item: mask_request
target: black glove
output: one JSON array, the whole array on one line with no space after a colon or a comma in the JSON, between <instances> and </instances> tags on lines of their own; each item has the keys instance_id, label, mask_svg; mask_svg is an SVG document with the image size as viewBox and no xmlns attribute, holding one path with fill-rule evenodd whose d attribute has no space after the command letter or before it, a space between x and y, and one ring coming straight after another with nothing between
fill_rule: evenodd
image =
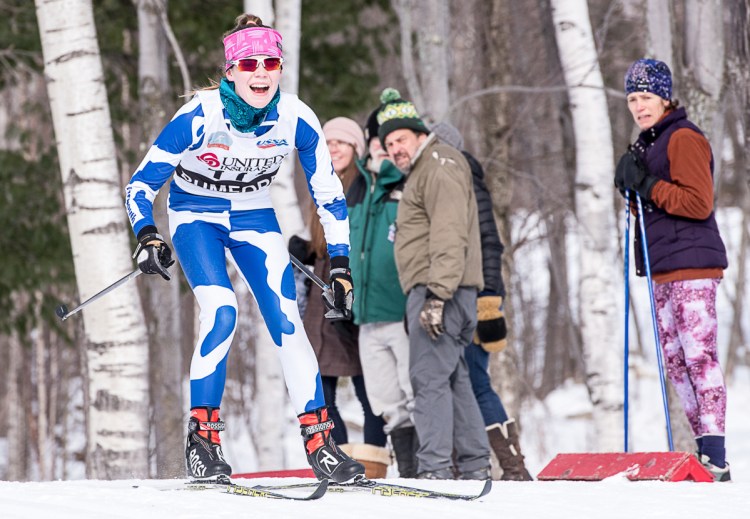
<instances>
[{"instance_id":1,"label":"black glove","mask_svg":"<svg viewBox=\"0 0 750 519\"><path fill-rule=\"evenodd\" d=\"M419 322L421 326L432 340L437 340L438 337L444 333L443 315L445 302L434 294L428 289L426 293L424 305L419 315Z\"/></svg>"},{"instance_id":2,"label":"black glove","mask_svg":"<svg viewBox=\"0 0 750 519\"><path fill-rule=\"evenodd\" d=\"M352 319L352 306L354 298L353 289L353 283L349 266L349 258L345 256L336 256L331 258L330 284L333 295L333 304L335 309L341 311L345 319Z\"/></svg>"},{"instance_id":3,"label":"black glove","mask_svg":"<svg viewBox=\"0 0 750 519\"><path fill-rule=\"evenodd\" d=\"M502 351L507 346L507 327L502 307L503 297L496 295L480 296L477 300L477 313L478 319L475 340L486 351L491 353Z\"/></svg>"},{"instance_id":4,"label":"black glove","mask_svg":"<svg viewBox=\"0 0 750 519\"><path fill-rule=\"evenodd\" d=\"M310 264L314 262L314 253L309 252L309 242L294 234L290 239L288 245L288 249L289 253L297 258L304 264Z\"/></svg>"},{"instance_id":5,"label":"black glove","mask_svg":"<svg viewBox=\"0 0 750 519\"><path fill-rule=\"evenodd\" d=\"M649 170L636 153L629 147L627 152L621 157L618 163L615 174L615 185L623 196L626 189L637 192L642 198L647 201L651 199L651 193L654 186L658 180L658 178L650 174Z\"/></svg>"},{"instance_id":6,"label":"black glove","mask_svg":"<svg viewBox=\"0 0 750 519\"><path fill-rule=\"evenodd\" d=\"M139 242L133 255L136 260L141 271L146 274L159 274L166 280L171 280L171 275L167 269L176 262L172 258L172 252L168 245L164 241L162 236L155 232L148 232L143 234L139 238Z\"/></svg>"}]
</instances>

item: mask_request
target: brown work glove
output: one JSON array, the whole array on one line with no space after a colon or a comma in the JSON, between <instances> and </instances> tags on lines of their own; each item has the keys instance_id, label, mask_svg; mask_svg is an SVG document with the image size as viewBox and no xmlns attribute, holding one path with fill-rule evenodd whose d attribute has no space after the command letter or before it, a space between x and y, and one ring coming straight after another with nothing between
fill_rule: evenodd
<instances>
[{"instance_id":1,"label":"brown work glove","mask_svg":"<svg viewBox=\"0 0 750 519\"><path fill-rule=\"evenodd\" d=\"M429 290L427 290L425 301L419 315L419 322L421 326L432 340L437 340L439 336L444 333L443 314L445 302L434 294Z\"/></svg>"}]
</instances>

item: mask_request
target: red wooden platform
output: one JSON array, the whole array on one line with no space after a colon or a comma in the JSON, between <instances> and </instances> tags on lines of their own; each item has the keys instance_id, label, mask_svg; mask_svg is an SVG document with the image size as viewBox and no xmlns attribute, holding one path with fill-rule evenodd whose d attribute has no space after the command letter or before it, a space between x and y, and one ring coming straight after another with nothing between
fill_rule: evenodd
<instances>
[{"instance_id":1,"label":"red wooden platform","mask_svg":"<svg viewBox=\"0 0 750 519\"><path fill-rule=\"evenodd\" d=\"M620 474L632 481L647 480L713 482L713 475L701 465L693 454L685 452L641 452L639 453L583 453L559 454L536 476L540 480L556 480L597 481Z\"/></svg>"}]
</instances>

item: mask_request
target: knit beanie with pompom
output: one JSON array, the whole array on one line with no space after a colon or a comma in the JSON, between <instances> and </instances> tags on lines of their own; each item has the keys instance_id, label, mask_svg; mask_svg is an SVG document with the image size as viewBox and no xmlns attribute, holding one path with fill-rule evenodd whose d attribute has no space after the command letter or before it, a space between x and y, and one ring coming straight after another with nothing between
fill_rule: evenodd
<instances>
[{"instance_id":1,"label":"knit beanie with pompom","mask_svg":"<svg viewBox=\"0 0 750 519\"><path fill-rule=\"evenodd\" d=\"M430 133L425 124L420 117L413 103L404 100L396 89L390 88L385 88L380 97L382 105L380 110L377 116L377 120L380 126L378 130L378 136L383 146L387 135L396 130L401 129L410 129L416 132L428 134Z\"/></svg>"}]
</instances>

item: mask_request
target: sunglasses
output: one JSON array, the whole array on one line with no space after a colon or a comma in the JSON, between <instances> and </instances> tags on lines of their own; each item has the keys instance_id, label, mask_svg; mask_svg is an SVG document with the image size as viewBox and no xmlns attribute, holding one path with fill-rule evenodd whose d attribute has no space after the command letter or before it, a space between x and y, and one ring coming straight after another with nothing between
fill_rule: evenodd
<instances>
[{"instance_id":1,"label":"sunglasses","mask_svg":"<svg viewBox=\"0 0 750 519\"><path fill-rule=\"evenodd\" d=\"M266 71L275 71L280 69L284 60L282 58L272 57L260 59L254 58L247 58L231 61L228 63L231 65L236 66L239 71L244 72L255 72L260 64L261 64Z\"/></svg>"}]
</instances>

